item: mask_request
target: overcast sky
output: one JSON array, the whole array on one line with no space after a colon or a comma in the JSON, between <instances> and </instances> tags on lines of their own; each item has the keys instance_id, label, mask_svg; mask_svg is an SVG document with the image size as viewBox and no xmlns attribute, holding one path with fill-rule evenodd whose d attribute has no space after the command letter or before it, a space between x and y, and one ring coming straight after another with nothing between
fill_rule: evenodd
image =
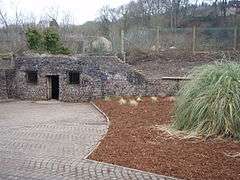
<instances>
[{"instance_id":1,"label":"overcast sky","mask_svg":"<svg viewBox=\"0 0 240 180\"><path fill-rule=\"evenodd\" d=\"M24 14L25 16L29 16L31 14L39 18L50 11L54 6L54 9L58 9L59 19L57 20L61 20L63 14L68 14L69 12L74 19L74 23L77 24L82 24L87 21L93 20L97 17L100 8L107 5L111 7L117 7L121 5L125 4L131 1L132 0L0 0L0 4L2 10L3 8L7 14L12 17L15 15L16 9L20 12Z\"/></svg>"}]
</instances>

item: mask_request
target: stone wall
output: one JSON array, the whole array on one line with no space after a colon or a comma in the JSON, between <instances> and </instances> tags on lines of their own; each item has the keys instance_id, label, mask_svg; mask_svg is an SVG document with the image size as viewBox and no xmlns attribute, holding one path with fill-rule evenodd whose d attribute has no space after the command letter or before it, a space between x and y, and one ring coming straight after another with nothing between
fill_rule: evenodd
<instances>
[{"instance_id":1,"label":"stone wall","mask_svg":"<svg viewBox=\"0 0 240 180\"><path fill-rule=\"evenodd\" d=\"M147 86L147 90L146 95L151 96L172 96L176 95L176 94L179 89L181 82L176 81L172 80L168 80L157 79L153 80L148 80Z\"/></svg>"},{"instance_id":2,"label":"stone wall","mask_svg":"<svg viewBox=\"0 0 240 180\"><path fill-rule=\"evenodd\" d=\"M12 69L14 65L14 62L12 58L10 57L8 57L5 59L0 58L0 69L3 69L1 70L6 69Z\"/></svg>"},{"instance_id":3,"label":"stone wall","mask_svg":"<svg viewBox=\"0 0 240 180\"><path fill-rule=\"evenodd\" d=\"M101 97L106 96L160 96L173 95L176 91L178 83L173 81L153 80L148 80L138 71L131 66L123 62L116 57L112 56L76 56L72 57L66 56L28 56L24 57L19 57L15 59L15 69L10 69L1 71L0 78L1 85L0 86L0 97L19 98L23 100L48 100L49 87L48 86L48 77L52 75L59 75L59 100L67 102L76 102L87 101ZM76 71L80 73L80 84L69 84L69 71ZM38 71L38 81L35 85L27 82L27 71Z\"/></svg>"},{"instance_id":4,"label":"stone wall","mask_svg":"<svg viewBox=\"0 0 240 180\"><path fill-rule=\"evenodd\" d=\"M6 99L7 97L7 93L6 80L5 71L0 69L0 101L2 99Z\"/></svg>"},{"instance_id":5,"label":"stone wall","mask_svg":"<svg viewBox=\"0 0 240 180\"><path fill-rule=\"evenodd\" d=\"M32 100L48 100L48 92L47 77L51 75L58 75L60 87L59 88L59 100L69 102L87 101L96 98L104 96L137 95L141 93L143 96L146 91L146 81L143 76L129 65L120 61L118 58L111 56L77 56L73 57L61 56L62 57L54 56L48 56L44 57L25 57L17 58L15 63L16 65L16 70L14 83L9 83L10 89L14 87L15 91L9 91L9 94L13 94L21 99ZM38 84L31 84L27 83L26 71L38 71ZM68 72L70 71L76 71L80 72L80 84L69 84L69 79ZM12 73L8 73L8 77L11 77Z\"/></svg>"},{"instance_id":6,"label":"stone wall","mask_svg":"<svg viewBox=\"0 0 240 180\"><path fill-rule=\"evenodd\" d=\"M11 99L17 98L16 93L16 88L17 90L16 85L15 78L16 74L16 70L14 69L7 69L9 70L5 70L6 82L7 92L8 98L12 98Z\"/></svg>"},{"instance_id":7,"label":"stone wall","mask_svg":"<svg viewBox=\"0 0 240 180\"><path fill-rule=\"evenodd\" d=\"M10 91L14 90L14 87L10 87L10 83L12 86L15 75L10 73L10 72L14 71L15 66L14 65L14 60L12 56L7 54L6 55L2 55L0 58L0 99L6 99L10 97L10 98L13 96L9 96L9 92L10 93L14 94Z\"/></svg>"}]
</instances>

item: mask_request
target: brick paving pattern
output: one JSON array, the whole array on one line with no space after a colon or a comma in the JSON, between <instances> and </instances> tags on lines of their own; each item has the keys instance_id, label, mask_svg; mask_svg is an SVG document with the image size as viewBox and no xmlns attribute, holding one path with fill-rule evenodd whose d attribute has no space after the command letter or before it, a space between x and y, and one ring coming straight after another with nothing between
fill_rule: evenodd
<instances>
[{"instance_id":1,"label":"brick paving pattern","mask_svg":"<svg viewBox=\"0 0 240 180\"><path fill-rule=\"evenodd\" d=\"M104 116L100 113L90 104L72 104L56 102L14 102L0 103L0 179L7 180L19 180L57 179L110 179L171 179L171 178L118 166L94 161L85 158L95 147L107 132L108 125Z\"/></svg>"}]
</instances>

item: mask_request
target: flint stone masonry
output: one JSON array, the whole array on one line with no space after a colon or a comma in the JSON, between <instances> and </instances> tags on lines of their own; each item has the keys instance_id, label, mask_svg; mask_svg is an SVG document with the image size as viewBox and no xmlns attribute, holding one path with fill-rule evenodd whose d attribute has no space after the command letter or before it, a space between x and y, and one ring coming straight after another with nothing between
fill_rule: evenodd
<instances>
[{"instance_id":1,"label":"flint stone masonry","mask_svg":"<svg viewBox=\"0 0 240 180\"><path fill-rule=\"evenodd\" d=\"M16 70L14 69L7 69L9 70L5 70L6 82L7 94L8 98L13 99L19 98L16 95L16 84L14 80L16 75Z\"/></svg>"},{"instance_id":2,"label":"flint stone masonry","mask_svg":"<svg viewBox=\"0 0 240 180\"><path fill-rule=\"evenodd\" d=\"M7 97L7 91L6 80L5 71L1 70L0 71L0 101L2 99L6 99Z\"/></svg>"},{"instance_id":3,"label":"flint stone masonry","mask_svg":"<svg viewBox=\"0 0 240 180\"><path fill-rule=\"evenodd\" d=\"M47 77L53 75L59 75L59 100L69 102L75 102L86 101L103 96L110 95L130 95L135 94L136 89L144 83L144 77L130 66L120 61L118 58L110 56L89 56L67 57L56 57L53 56L49 57L25 57L17 58L15 63L16 65L16 74L14 80L16 85L15 92L16 96L21 99L32 100L48 100L48 92ZM27 83L26 72L29 71L38 71L38 84L31 84ZM76 71L80 73L80 84L69 84L69 71Z\"/></svg>"},{"instance_id":4,"label":"flint stone masonry","mask_svg":"<svg viewBox=\"0 0 240 180\"><path fill-rule=\"evenodd\" d=\"M77 56L31 56L17 57L14 61L15 68L1 70L0 79L1 84L0 87L0 98L18 98L24 100L49 100L49 81L48 83L49 76L56 75L59 77L59 100L67 102L78 102L87 101L105 96L129 96L133 95L148 96L159 96L171 95L176 92L177 83L173 81L153 80L146 80L145 76L131 66L123 62L116 57L112 56ZM69 71L75 71L80 73L80 84L70 84L69 79ZM28 83L27 78L27 72L36 70L38 79L37 84Z\"/></svg>"},{"instance_id":5,"label":"flint stone masonry","mask_svg":"<svg viewBox=\"0 0 240 180\"><path fill-rule=\"evenodd\" d=\"M3 69L1 70L6 69L10 69L14 68L14 63L12 62L14 62L12 58L10 57L8 57L5 59L0 58L0 69Z\"/></svg>"}]
</instances>

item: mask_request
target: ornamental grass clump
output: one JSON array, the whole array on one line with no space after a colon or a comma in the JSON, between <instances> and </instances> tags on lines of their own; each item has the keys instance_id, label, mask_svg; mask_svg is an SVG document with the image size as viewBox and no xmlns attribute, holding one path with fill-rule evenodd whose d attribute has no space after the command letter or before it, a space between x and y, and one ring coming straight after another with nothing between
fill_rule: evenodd
<instances>
[{"instance_id":1,"label":"ornamental grass clump","mask_svg":"<svg viewBox=\"0 0 240 180\"><path fill-rule=\"evenodd\" d=\"M217 136L228 137L240 140L240 64L234 63L217 63L213 65L204 65L194 70L190 76L190 81L185 83L181 90L180 89L176 103L176 107L174 115L175 120L171 126L174 130L178 130L186 132L189 134L201 135L205 137Z\"/></svg>"}]
</instances>

